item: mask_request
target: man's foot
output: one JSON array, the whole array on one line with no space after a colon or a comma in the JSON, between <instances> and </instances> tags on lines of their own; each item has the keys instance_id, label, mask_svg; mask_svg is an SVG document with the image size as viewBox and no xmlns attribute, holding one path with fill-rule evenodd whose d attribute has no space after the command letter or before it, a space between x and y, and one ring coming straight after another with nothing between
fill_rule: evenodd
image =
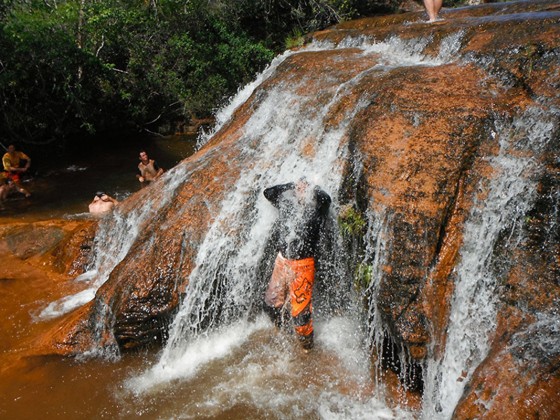
<instances>
[{"instance_id":1,"label":"man's foot","mask_svg":"<svg viewBox=\"0 0 560 420\"><path fill-rule=\"evenodd\" d=\"M427 20L426 22L432 24L436 23L440 23L444 22L444 18L439 17L435 17L437 18Z\"/></svg>"},{"instance_id":2,"label":"man's foot","mask_svg":"<svg viewBox=\"0 0 560 420\"><path fill-rule=\"evenodd\" d=\"M314 346L313 333L309 334L311 335L305 336L299 336L298 338L302 347L307 354Z\"/></svg>"}]
</instances>

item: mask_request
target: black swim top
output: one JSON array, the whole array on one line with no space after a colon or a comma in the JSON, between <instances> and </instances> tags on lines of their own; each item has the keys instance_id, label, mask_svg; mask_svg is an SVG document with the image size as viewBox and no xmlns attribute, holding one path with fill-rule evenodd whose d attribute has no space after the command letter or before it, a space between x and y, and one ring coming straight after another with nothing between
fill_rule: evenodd
<instances>
[{"instance_id":1,"label":"black swim top","mask_svg":"<svg viewBox=\"0 0 560 420\"><path fill-rule=\"evenodd\" d=\"M316 256L318 242L331 202L331 197L325 192L316 186L304 197L297 197L294 182L271 187L264 190L264 196L279 210L279 217L277 221L279 232L279 239L277 249L286 259L302 259Z\"/></svg>"}]
</instances>

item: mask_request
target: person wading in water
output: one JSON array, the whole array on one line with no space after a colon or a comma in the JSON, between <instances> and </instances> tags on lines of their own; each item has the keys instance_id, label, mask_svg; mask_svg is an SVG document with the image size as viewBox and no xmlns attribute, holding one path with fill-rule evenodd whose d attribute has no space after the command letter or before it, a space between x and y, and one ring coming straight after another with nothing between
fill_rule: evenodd
<instances>
[{"instance_id":1,"label":"person wading in water","mask_svg":"<svg viewBox=\"0 0 560 420\"><path fill-rule=\"evenodd\" d=\"M149 184L154 181L163 174L164 170L157 165L156 160L150 159L146 151L142 150L139 154L140 163L138 165L138 170L137 177L143 187Z\"/></svg>"},{"instance_id":2,"label":"person wading in water","mask_svg":"<svg viewBox=\"0 0 560 420\"><path fill-rule=\"evenodd\" d=\"M315 260L319 239L331 202L330 196L316 185L313 189L303 177L296 183L291 183L273 186L264 190L264 196L278 209L279 215L280 238L276 248L278 252L275 262L273 272L264 297L264 309L278 327L281 322L282 310L287 300L288 292L290 297L291 315L297 337L305 350L309 351L313 345L312 294L315 275Z\"/></svg>"}]
</instances>

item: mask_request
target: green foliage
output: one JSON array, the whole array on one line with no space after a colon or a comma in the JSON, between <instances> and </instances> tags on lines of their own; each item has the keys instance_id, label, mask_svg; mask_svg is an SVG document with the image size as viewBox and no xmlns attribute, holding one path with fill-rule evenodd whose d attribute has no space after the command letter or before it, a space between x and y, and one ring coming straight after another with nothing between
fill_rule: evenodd
<instances>
[{"instance_id":1,"label":"green foliage","mask_svg":"<svg viewBox=\"0 0 560 420\"><path fill-rule=\"evenodd\" d=\"M340 228L343 235L349 237L362 237L364 229L366 225L366 221L360 213L356 211L353 207L348 207L341 212L338 218L338 223Z\"/></svg>"},{"instance_id":2,"label":"green foliage","mask_svg":"<svg viewBox=\"0 0 560 420\"><path fill-rule=\"evenodd\" d=\"M208 116L242 85L250 81L286 45L302 45L302 34L368 11L373 2L354 0L160 0L156 1L140 0L4 0L0 5L0 112L0 130L12 140L46 142L76 135L127 126L155 129L160 125L177 120Z\"/></svg>"},{"instance_id":3,"label":"green foliage","mask_svg":"<svg viewBox=\"0 0 560 420\"><path fill-rule=\"evenodd\" d=\"M71 7L60 7L54 20L51 11L38 8L30 11L24 10L14 10L9 21L4 24L0 33L0 42L3 55L0 76L0 93L3 100L0 106L3 118L0 124L2 130L15 140L28 140L47 139L63 135L66 130L74 130L79 131L95 118L96 111L103 96L97 85L97 78L104 73L97 60L91 60L86 52L76 47L70 24L77 11ZM80 71L89 73L95 76L86 80L80 80Z\"/></svg>"},{"instance_id":4,"label":"green foliage","mask_svg":"<svg viewBox=\"0 0 560 420\"><path fill-rule=\"evenodd\" d=\"M359 291L367 290L371 284L373 277L373 266L364 263L360 263L356 268L354 276L354 287Z\"/></svg>"},{"instance_id":5,"label":"green foliage","mask_svg":"<svg viewBox=\"0 0 560 420\"><path fill-rule=\"evenodd\" d=\"M285 43L285 47L286 49L290 49L300 47L304 45L304 39L303 35L299 29L295 28L292 33L292 34L287 37Z\"/></svg>"}]
</instances>

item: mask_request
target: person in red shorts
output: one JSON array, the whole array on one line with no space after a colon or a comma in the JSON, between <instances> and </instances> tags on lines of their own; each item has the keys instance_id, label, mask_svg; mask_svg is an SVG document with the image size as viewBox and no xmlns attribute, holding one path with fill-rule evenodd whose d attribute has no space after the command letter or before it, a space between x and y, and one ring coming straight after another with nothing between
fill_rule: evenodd
<instances>
[{"instance_id":1,"label":"person in red shorts","mask_svg":"<svg viewBox=\"0 0 560 420\"><path fill-rule=\"evenodd\" d=\"M282 310L285 304L290 303L290 313L293 323L295 332L304 350L309 351L313 346L314 335L312 313L312 297L315 274L315 260L319 239L331 202L330 196L317 186L311 187L306 179L302 178L296 183L291 183L273 186L264 190L264 195L277 209L279 214L280 236L277 247L278 253L275 262L273 272L264 297L264 308L277 326L281 322Z\"/></svg>"},{"instance_id":2,"label":"person in red shorts","mask_svg":"<svg viewBox=\"0 0 560 420\"><path fill-rule=\"evenodd\" d=\"M32 160L25 153L16 150L15 146L13 144L8 146L7 151L2 158L2 162L6 176L15 184L17 190L28 198L32 195L29 192L21 186L21 175L29 169Z\"/></svg>"}]
</instances>

